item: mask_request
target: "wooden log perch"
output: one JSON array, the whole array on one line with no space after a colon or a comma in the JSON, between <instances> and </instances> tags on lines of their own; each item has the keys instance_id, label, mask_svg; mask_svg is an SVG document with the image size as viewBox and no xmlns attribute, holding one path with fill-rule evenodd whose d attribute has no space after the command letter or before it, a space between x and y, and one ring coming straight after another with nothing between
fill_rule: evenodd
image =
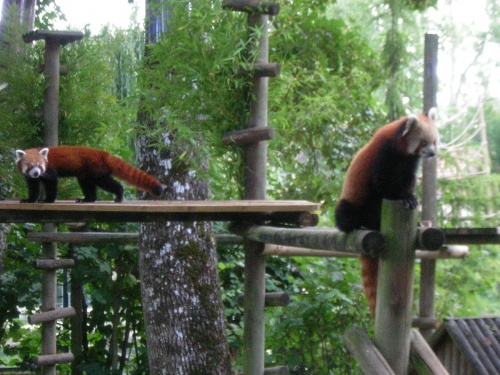
<instances>
[{"instance_id":1,"label":"wooden log perch","mask_svg":"<svg viewBox=\"0 0 500 375\"><path fill-rule=\"evenodd\" d=\"M432 250L436 251L440 249L444 245L445 241L445 235L443 231L437 228L418 228L417 233L417 243L416 248L424 250Z\"/></svg>"},{"instance_id":2,"label":"wooden log perch","mask_svg":"<svg viewBox=\"0 0 500 375\"><path fill-rule=\"evenodd\" d=\"M412 329L410 333L411 347L410 353L412 364L417 370L418 374L447 375L450 375L424 338L417 329Z\"/></svg>"},{"instance_id":3,"label":"wooden log perch","mask_svg":"<svg viewBox=\"0 0 500 375\"><path fill-rule=\"evenodd\" d=\"M30 324L34 324L50 322L60 319L71 317L76 315L76 310L72 307L65 307L67 308L62 308L48 311L32 315L28 317L28 321Z\"/></svg>"},{"instance_id":4,"label":"wooden log perch","mask_svg":"<svg viewBox=\"0 0 500 375\"><path fill-rule=\"evenodd\" d=\"M274 128L270 127L263 127L261 128L251 128L245 129L229 132L224 134L222 138L223 144L227 145L231 144L244 145L254 144L263 141L272 140L275 136L275 132Z\"/></svg>"},{"instance_id":5,"label":"wooden log perch","mask_svg":"<svg viewBox=\"0 0 500 375\"><path fill-rule=\"evenodd\" d=\"M350 353L354 356L364 375L395 375L395 374L383 356L361 327L353 326L343 336L345 344Z\"/></svg>"},{"instance_id":6,"label":"wooden log perch","mask_svg":"<svg viewBox=\"0 0 500 375\"><path fill-rule=\"evenodd\" d=\"M416 317L412 318L412 327L417 328L432 329L436 329L439 327L440 323L439 319L432 317Z\"/></svg>"},{"instance_id":7,"label":"wooden log perch","mask_svg":"<svg viewBox=\"0 0 500 375\"><path fill-rule=\"evenodd\" d=\"M45 355L38 356L34 358L34 364L37 366L48 366L55 365L60 363L64 363L73 362L74 360L74 355L71 353L63 353L59 354Z\"/></svg>"},{"instance_id":8,"label":"wooden log perch","mask_svg":"<svg viewBox=\"0 0 500 375\"><path fill-rule=\"evenodd\" d=\"M246 227L233 222L229 229L233 232L253 241L261 242L267 244L271 244L300 247L322 250L334 250L344 252L377 256L385 249L385 240L379 232L363 230L354 231L348 234L334 229L317 230L310 228L279 228L263 226L254 226Z\"/></svg>"},{"instance_id":9,"label":"wooden log perch","mask_svg":"<svg viewBox=\"0 0 500 375\"><path fill-rule=\"evenodd\" d=\"M138 233L123 233L101 232L36 232L30 231L27 235L27 239L32 242L52 242L76 244L97 242L102 243L108 242L117 243L132 243L138 241Z\"/></svg>"},{"instance_id":10,"label":"wooden log perch","mask_svg":"<svg viewBox=\"0 0 500 375\"><path fill-rule=\"evenodd\" d=\"M281 68L279 64L277 63L263 63L259 62L261 63L256 63L254 66L254 77L256 78L271 77L277 77L279 76L281 72Z\"/></svg>"},{"instance_id":11,"label":"wooden log perch","mask_svg":"<svg viewBox=\"0 0 500 375\"><path fill-rule=\"evenodd\" d=\"M243 12L250 13L257 13L271 15L275 16L279 14L280 10L280 3L275 3L257 0L223 0L222 5L224 9Z\"/></svg>"},{"instance_id":12,"label":"wooden log perch","mask_svg":"<svg viewBox=\"0 0 500 375\"><path fill-rule=\"evenodd\" d=\"M288 305L290 301L290 297L287 293L281 292L270 292L265 294L265 307L281 307L286 306ZM239 306L244 306L244 295L239 295L237 301Z\"/></svg>"},{"instance_id":13,"label":"wooden log perch","mask_svg":"<svg viewBox=\"0 0 500 375\"><path fill-rule=\"evenodd\" d=\"M65 269L74 267L75 263L73 259L44 259L40 260L36 260L35 263L35 268L40 269L46 269L50 270L57 269Z\"/></svg>"}]
</instances>

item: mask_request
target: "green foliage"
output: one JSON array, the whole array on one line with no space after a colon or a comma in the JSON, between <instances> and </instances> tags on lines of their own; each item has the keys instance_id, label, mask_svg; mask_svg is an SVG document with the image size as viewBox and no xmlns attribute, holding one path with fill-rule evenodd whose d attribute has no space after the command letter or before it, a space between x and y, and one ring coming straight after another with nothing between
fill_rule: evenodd
<instances>
[{"instance_id":1,"label":"green foliage","mask_svg":"<svg viewBox=\"0 0 500 375\"><path fill-rule=\"evenodd\" d=\"M292 289L288 290L291 295L292 301L286 308L270 309L266 312L268 319L266 342L269 348L267 359L270 365L288 364L291 374L351 374L356 367L355 362L344 346L342 337L347 327L354 324L363 326L367 331L370 321L367 315L366 303L360 301L362 294L359 287L360 279L359 265L357 260L295 258L296 275L293 280Z\"/></svg>"},{"instance_id":2,"label":"green foliage","mask_svg":"<svg viewBox=\"0 0 500 375\"><path fill-rule=\"evenodd\" d=\"M373 127L384 122L371 93L380 85L380 73L372 62L376 55L359 33L359 29L348 27L342 20L328 18L324 15L307 11L308 3L299 3L296 7L283 9L277 21L276 29L270 36L271 60L280 62L282 72L279 78L270 82L269 105L269 124L277 129L278 135L270 144L270 180L269 196L278 199L306 199L322 202L325 210L332 209L340 191L343 174L354 152L371 136Z\"/></svg>"},{"instance_id":3,"label":"green foliage","mask_svg":"<svg viewBox=\"0 0 500 375\"><path fill-rule=\"evenodd\" d=\"M487 245L470 246L470 254L465 260L441 261L438 265L439 269L436 282L436 315L441 317L458 316L466 317L473 316L498 316L500 312L500 291L498 279L498 274L500 270L500 253L497 246Z\"/></svg>"},{"instance_id":4,"label":"green foliage","mask_svg":"<svg viewBox=\"0 0 500 375\"><path fill-rule=\"evenodd\" d=\"M57 4L55 0L36 0L36 10L35 25L35 29L50 29L53 27L54 21L59 20L65 20L65 17L60 8Z\"/></svg>"}]
</instances>

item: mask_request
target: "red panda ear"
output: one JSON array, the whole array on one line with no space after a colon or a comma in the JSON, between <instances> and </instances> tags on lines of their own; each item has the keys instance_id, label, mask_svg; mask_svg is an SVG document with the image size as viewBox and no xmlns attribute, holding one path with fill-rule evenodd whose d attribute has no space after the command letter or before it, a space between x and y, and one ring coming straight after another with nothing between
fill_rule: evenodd
<instances>
[{"instance_id":1,"label":"red panda ear","mask_svg":"<svg viewBox=\"0 0 500 375\"><path fill-rule=\"evenodd\" d=\"M48 156L49 150L48 148L44 148L40 150L39 153L47 162L48 160Z\"/></svg>"},{"instance_id":2,"label":"red panda ear","mask_svg":"<svg viewBox=\"0 0 500 375\"><path fill-rule=\"evenodd\" d=\"M23 150L17 150L15 151L16 157L16 163L20 161L26 154Z\"/></svg>"},{"instance_id":3,"label":"red panda ear","mask_svg":"<svg viewBox=\"0 0 500 375\"><path fill-rule=\"evenodd\" d=\"M437 119L437 108L435 107L433 107L428 111L427 116L431 121L435 122Z\"/></svg>"},{"instance_id":4,"label":"red panda ear","mask_svg":"<svg viewBox=\"0 0 500 375\"><path fill-rule=\"evenodd\" d=\"M418 121L419 121L417 116L413 114L410 114L407 118L405 125L404 130L402 134L402 137L404 137L413 129L418 125Z\"/></svg>"}]
</instances>

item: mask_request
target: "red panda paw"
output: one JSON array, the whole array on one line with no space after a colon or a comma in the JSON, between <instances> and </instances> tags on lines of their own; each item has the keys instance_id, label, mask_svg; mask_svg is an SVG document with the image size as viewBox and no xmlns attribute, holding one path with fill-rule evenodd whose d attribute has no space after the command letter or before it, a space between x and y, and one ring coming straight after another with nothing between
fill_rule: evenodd
<instances>
[{"instance_id":1,"label":"red panda paw","mask_svg":"<svg viewBox=\"0 0 500 375\"><path fill-rule=\"evenodd\" d=\"M404 199L403 200L403 204L406 209L411 210L416 209L418 205L418 200L416 196L414 195L410 195L410 196Z\"/></svg>"}]
</instances>

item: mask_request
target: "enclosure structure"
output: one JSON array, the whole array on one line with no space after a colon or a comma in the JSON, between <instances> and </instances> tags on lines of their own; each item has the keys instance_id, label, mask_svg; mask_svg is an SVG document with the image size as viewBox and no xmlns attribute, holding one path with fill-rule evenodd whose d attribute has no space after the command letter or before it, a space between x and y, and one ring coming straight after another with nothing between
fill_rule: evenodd
<instances>
[{"instance_id":1,"label":"enclosure structure","mask_svg":"<svg viewBox=\"0 0 500 375\"><path fill-rule=\"evenodd\" d=\"M432 336L430 340L430 344L437 356L443 364L446 369L452 374L475 374L479 375L500 374L500 317L481 317L479 318L451 318L446 320Z\"/></svg>"},{"instance_id":2,"label":"enclosure structure","mask_svg":"<svg viewBox=\"0 0 500 375\"><path fill-rule=\"evenodd\" d=\"M243 237L245 248L245 271L244 374L286 373L286 366L264 369L264 307L286 304L287 299L282 295L265 294L265 259L267 255L357 256L361 253L376 256L386 249L386 239L395 257L385 264L384 280L380 284L381 306L390 307L390 319L380 319L376 322L375 347L359 329L350 330L347 341L357 348L356 342L364 343L373 357L367 361L367 368L380 361L380 373L405 373L411 351L416 352L418 358L424 358L425 365L436 373L443 373L421 336L410 328L412 323L410 314L414 257L419 256L431 261L429 286L433 288L432 265L433 259L453 252L427 252L426 249L436 249L443 244L442 232L431 229L418 230L414 212L403 211L397 202L389 208L389 218L385 225L402 231L396 237L371 231L357 231L348 235L333 229L305 228L289 228L316 226L318 204L302 201L266 201L266 141L274 137L274 130L267 126L267 79L279 74L279 65L268 62L268 41L267 28L268 18L279 13L279 4L248 0L244 1L222 1L226 9L248 13L248 26L262 28L258 57L253 73L253 89L250 116L246 129L224 134L225 144L236 143L245 148L245 201L198 201L194 202L150 201L126 202L119 204L104 202L83 205L62 201L52 204L24 203L8 200L0 203L0 222L39 222L43 223L109 221L174 221L211 220L232 222L231 230ZM55 270L72 266L70 260L57 259L55 241L70 241L46 226L46 231L39 234L46 249L45 258L36 264L51 276L45 287L44 296L52 293ZM54 326L55 320L75 314L74 308L57 309L42 302L42 313L29 318L31 322ZM46 124L56 124L46 127L46 145L57 145L57 104L53 95L46 98L47 112ZM55 370L54 364L72 359L71 353L42 355L38 363ZM424 310L428 321L420 320L420 324L432 329L436 322L431 301ZM433 222L432 206L436 201L431 195L424 199L424 205L429 211L424 214L426 220ZM394 295L391 285L395 283L405 285L398 293L398 305L391 304L390 300ZM48 346L55 344L55 334L47 338ZM59 84L52 81L47 86L53 89ZM403 258L398 258L401 247L405 249ZM82 241L90 241L90 236L81 235ZM50 33L39 33L34 35L55 36ZM435 65L429 63L431 75ZM430 100L427 109L436 103ZM57 59L57 69L50 70L60 72ZM365 360L359 356L360 364Z\"/></svg>"}]
</instances>

